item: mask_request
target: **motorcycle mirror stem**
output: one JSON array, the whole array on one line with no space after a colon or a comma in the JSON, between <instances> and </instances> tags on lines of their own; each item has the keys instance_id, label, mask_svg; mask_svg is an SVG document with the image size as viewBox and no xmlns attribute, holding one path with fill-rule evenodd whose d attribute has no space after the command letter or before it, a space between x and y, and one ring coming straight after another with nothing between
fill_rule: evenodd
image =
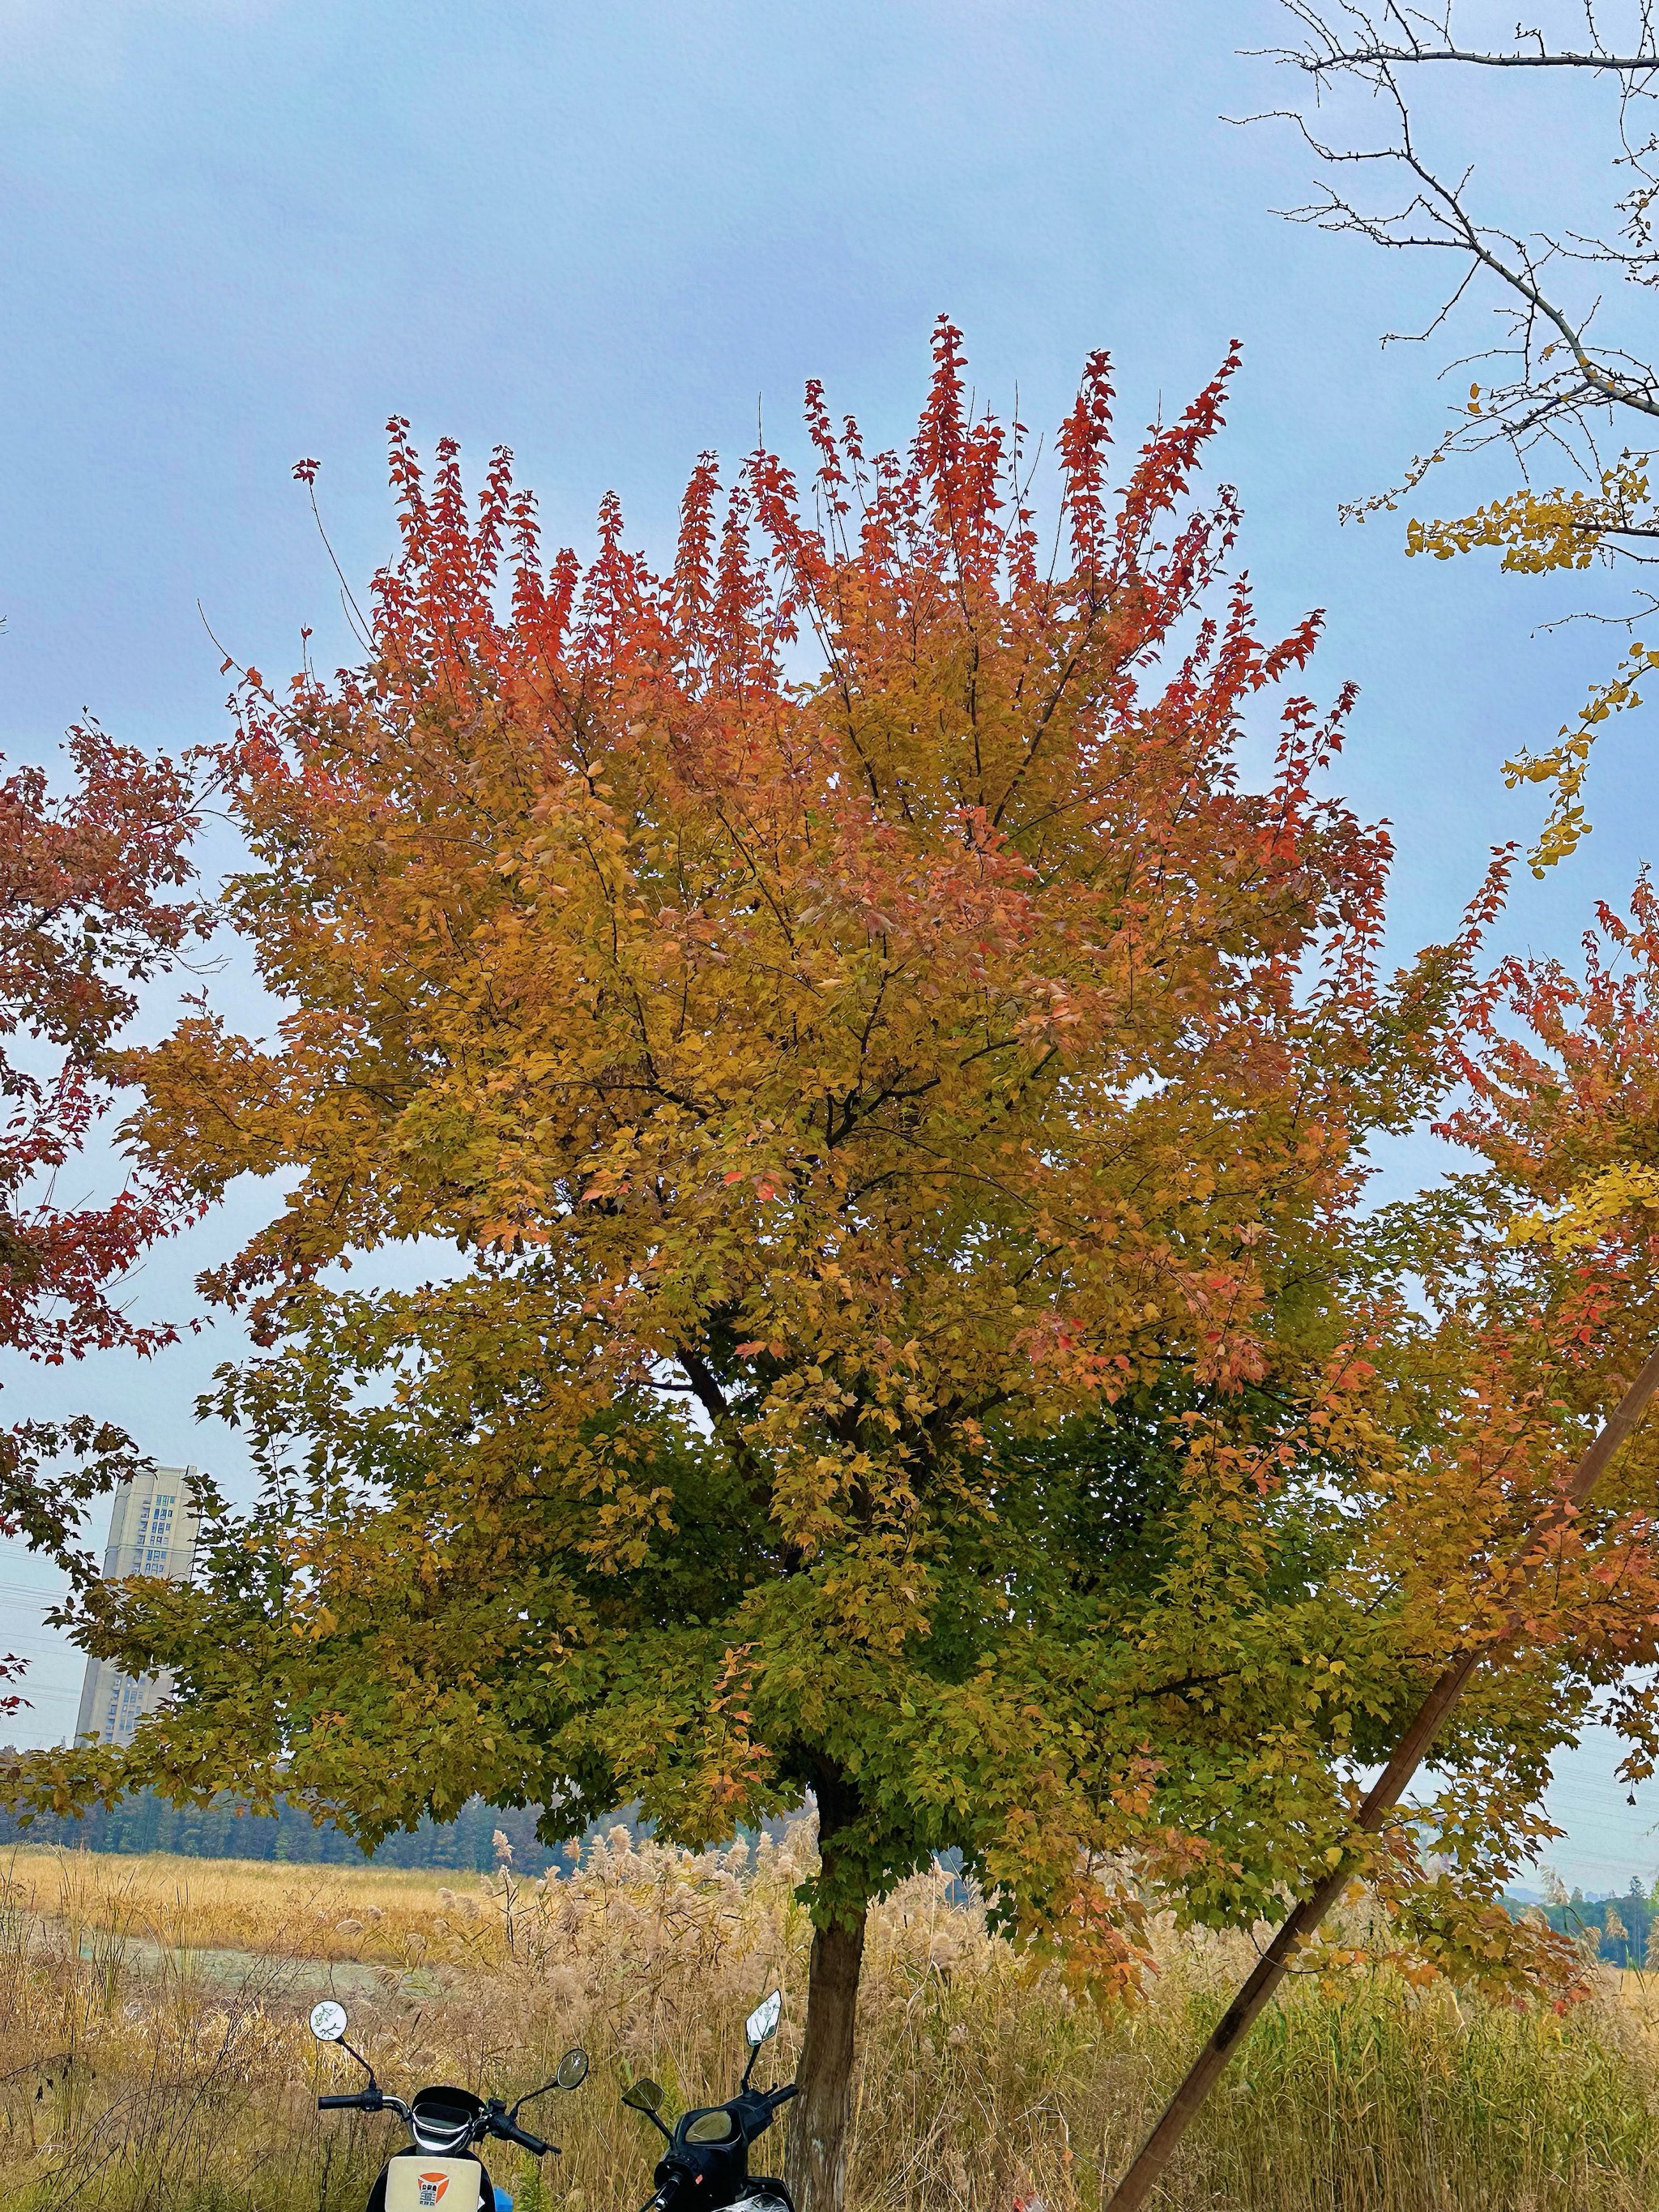
<instances>
[{"instance_id":1,"label":"motorcycle mirror stem","mask_svg":"<svg viewBox=\"0 0 1659 2212\"><path fill-rule=\"evenodd\" d=\"M313 2007L309 2016L310 2031L320 2041L335 2045L354 2058L368 2075L370 2089L379 2094L379 2086L371 2063L344 2039L349 2018L343 2007L334 2000L325 2000Z\"/></svg>"},{"instance_id":2,"label":"motorcycle mirror stem","mask_svg":"<svg viewBox=\"0 0 1659 2212\"><path fill-rule=\"evenodd\" d=\"M363 2069L368 2077L368 2087L369 2091L378 2095L381 2094L373 2065L366 2057L341 2037L333 2039L337 2047L354 2058Z\"/></svg>"},{"instance_id":3,"label":"motorcycle mirror stem","mask_svg":"<svg viewBox=\"0 0 1659 2212\"><path fill-rule=\"evenodd\" d=\"M381 2094L372 2063L341 2037L331 2039L337 2046L356 2060L368 2076L368 2089L377 2094Z\"/></svg>"}]
</instances>

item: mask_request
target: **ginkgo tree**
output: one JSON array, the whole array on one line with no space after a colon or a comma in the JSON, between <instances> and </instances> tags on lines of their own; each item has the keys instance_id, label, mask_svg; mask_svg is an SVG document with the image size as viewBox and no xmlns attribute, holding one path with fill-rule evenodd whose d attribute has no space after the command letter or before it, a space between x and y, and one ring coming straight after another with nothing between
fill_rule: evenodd
<instances>
[{"instance_id":1,"label":"ginkgo tree","mask_svg":"<svg viewBox=\"0 0 1659 2212\"><path fill-rule=\"evenodd\" d=\"M1483 1604L1482 1565L1583 1411L1568 1393L1501 1388L1514 1344L1571 1361L1580 1317L1548 1292L1431 1328L1404 1302L1407 1277L1457 1263L1458 1212L1395 1238L1361 1222L1367 1141L1434 1111L1462 1067L1498 866L1451 939L1387 980L1378 965L1389 842L1321 788L1341 729L1294 689L1318 623L1264 639L1236 561L1236 503L1192 490L1235 364L1146 440L1111 489L1109 365L1093 356L1057 442L1058 532L1039 534L1022 433L969 407L959 336L941 324L928 398L907 453L875 453L808 387L809 485L761 450L722 489L712 457L697 465L667 570L629 550L609 499L592 561L540 556L535 509L498 453L474 502L447 444L430 479L392 424L402 552L375 581L363 665L276 690L247 670L217 767L249 852L224 901L283 1016L262 1041L202 1006L122 1066L145 1094L129 1130L137 1163L207 1204L241 1176L277 1179L270 1220L205 1287L249 1319L258 1348L213 1401L245 1431L264 1486L248 1510L213 1498L198 1583L93 1586L73 1616L87 1650L176 1674L177 1698L121 1753L81 1746L13 1771L14 1798L69 1805L132 1787L299 1799L373 1838L471 1796L544 1806L554 1835L622 1802L693 1844L811 1799L821 1853L788 2170L805 2212L842 2203L859 1971L870 1903L936 1853L956 1849L1002 1924L1109 1994L1140 1972L1149 1896L1206 1924L1250 1924L1343 1851L1355 1781ZM1556 1635L1469 1706L1443 1746L1444 1819L1390 1830L1371 1869L1400 1954L1501 1978L1573 1966L1492 1899L1532 1841L1547 1756L1598 1686L1652 1642L1644 1529L1590 1534ZM422 1287L375 1288L376 1257L401 1244L434 1255ZM1465 1881L1427 1870L1419 1848L1438 1832Z\"/></svg>"},{"instance_id":2,"label":"ginkgo tree","mask_svg":"<svg viewBox=\"0 0 1659 2212\"><path fill-rule=\"evenodd\" d=\"M1584 796L1594 744L1613 716L1640 706L1659 663L1659 646L1648 644L1659 603L1644 581L1659 525L1653 482L1659 371L1644 313L1658 276L1659 27L1650 0L1617 0L1599 8L1552 0L1537 15L1500 20L1466 0L1280 0L1291 43L1267 51L1311 97L1289 117L1317 162L1318 196L1291 216L1441 264L1448 271L1441 303L1411 339L1448 343L1444 374L1455 396L1447 428L1395 488L1355 499L1345 519L1394 511L1453 459L1501 449L1514 479L1470 510L1408 521L1407 550L1442 561L1490 550L1513 575L1624 568L1637 586L1628 602L1603 602L1584 611L1626 631L1628 642L1551 743L1519 750L1504 766L1507 781L1544 784L1552 804L1530 860L1539 875L1573 852L1589 830ZM1560 133L1564 158L1549 171L1543 217L1522 210L1465 151L1478 87L1504 96L1496 143L1533 143L1541 130ZM1498 319L1463 345L1449 335L1467 305L1490 307Z\"/></svg>"}]
</instances>

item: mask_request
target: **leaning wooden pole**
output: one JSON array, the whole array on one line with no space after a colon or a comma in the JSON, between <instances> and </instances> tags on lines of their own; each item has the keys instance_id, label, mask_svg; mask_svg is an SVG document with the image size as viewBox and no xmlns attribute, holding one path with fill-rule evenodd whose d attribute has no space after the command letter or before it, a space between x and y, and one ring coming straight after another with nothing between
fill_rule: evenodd
<instances>
[{"instance_id":1,"label":"leaning wooden pole","mask_svg":"<svg viewBox=\"0 0 1659 2212\"><path fill-rule=\"evenodd\" d=\"M1291 1911L1218 2024L1107 2205L1105 2212L1137 2212L1165 2169L1177 2145L1237 2047L1277 1987L1298 1948L1314 1932L1353 1876L1353 1862L1346 1857ZM1440 1728L1478 1668L1518 1635L1520 1622L1512 1613L1502 1634L1489 1644L1462 1651L1452 1659L1425 1698L1362 1806L1356 1824L1359 1832L1376 1832L1418 1771ZM1659 1351L1655 1351L1579 1462L1566 1492L1566 1502L1575 1508L1586 1502L1613 1456L1636 1425L1659 1385Z\"/></svg>"}]
</instances>

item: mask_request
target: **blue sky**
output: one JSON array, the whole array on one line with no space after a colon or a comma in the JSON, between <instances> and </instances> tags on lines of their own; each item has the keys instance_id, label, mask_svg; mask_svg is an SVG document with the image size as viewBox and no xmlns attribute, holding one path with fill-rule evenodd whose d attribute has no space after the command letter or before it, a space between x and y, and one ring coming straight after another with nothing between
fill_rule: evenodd
<instances>
[{"instance_id":1,"label":"blue sky","mask_svg":"<svg viewBox=\"0 0 1659 2212\"><path fill-rule=\"evenodd\" d=\"M1279 219L1310 191L1308 160L1284 128L1221 120L1284 100L1288 88L1239 52L1283 33L1272 0L841 0L838 5L544 0L0 0L0 417L7 443L0 538L0 750L44 758L84 708L123 737L178 749L215 733L225 686L200 614L240 659L284 672L308 622L325 660L349 653L331 570L289 468L303 454L320 459L319 494L343 566L362 578L390 545L382 423L403 413L422 444L453 431L475 459L508 442L556 538L583 544L602 492L619 490L635 539L660 549L696 454L751 444L757 412L787 450L809 374L885 440L913 422L939 310L964 327L978 389L1039 429L1056 422L1089 349L1113 349L1127 434L1191 395L1238 336L1245 365L1215 465L1245 496L1245 556L1274 619L1329 610L1315 688L1364 687L1340 783L1400 838L1393 929L1401 949L1448 928L1494 842L1535 830L1537 795L1504 793L1497 767L1519 744L1548 742L1607 648L1605 633L1532 633L1583 599L1563 586L1404 560L1398 518L1343 530L1337 503L1389 483L1443 422L1435 354L1377 346L1378 331L1423 319L1441 273ZM1653 722L1636 715L1602 744L1589 846L1544 886L1524 881L1502 929L1506 946L1570 951L1597 894L1620 895L1650 848ZM221 1330L140 1369L114 1359L52 1374L7 1370L10 1413L89 1406L122 1419L157 1456L239 1471L234 1439L195 1427L191 1396L234 1341ZM1540 199L1576 193L1584 103L1481 87L1446 94L1441 127L1474 146L1497 189ZM1562 1870L1596 1885L1659 1867L1658 1806L1625 1808L1598 1744L1571 1761L1558 1802L1573 1832ZM0 1553L4 1640L38 1651L33 1733L49 1741L72 1723L78 1664L34 1626L40 1570L13 1549ZM183 1315L191 1276L233 1234L236 1208L149 1267L139 1304ZM1447 501L1491 488L1470 471Z\"/></svg>"}]
</instances>

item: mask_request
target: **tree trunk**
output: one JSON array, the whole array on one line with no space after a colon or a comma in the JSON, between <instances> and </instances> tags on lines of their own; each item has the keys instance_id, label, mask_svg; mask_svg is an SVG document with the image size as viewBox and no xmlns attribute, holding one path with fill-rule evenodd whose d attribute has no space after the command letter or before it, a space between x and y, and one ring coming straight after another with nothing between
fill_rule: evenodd
<instances>
[{"instance_id":1,"label":"tree trunk","mask_svg":"<svg viewBox=\"0 0 1659 2212\"><path fill-rule=\"evenodd\" d=\"M843 2212L856 2011L867 1916L867 1904L862 1902L815 1932L811 1955L805 2033L796 2075L799 2094L789 2108L785 2177L798 2212ZM833 1894L836 1792L819 1789L821 1880Z\"/></svg>"}]
</instances>

